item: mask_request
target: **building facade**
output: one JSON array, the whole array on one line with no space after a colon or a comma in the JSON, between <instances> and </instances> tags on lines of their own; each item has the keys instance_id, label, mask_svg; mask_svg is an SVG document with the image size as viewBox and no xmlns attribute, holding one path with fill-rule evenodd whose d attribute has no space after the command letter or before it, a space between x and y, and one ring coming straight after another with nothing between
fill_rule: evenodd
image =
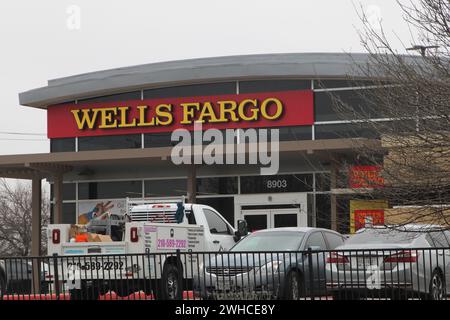
<instances>
[{"instance_id":1,"label":"building facade","mask_svg":"<svg viewBox=\"0 0 450 320\"><path fill-rule=\"evenodd\" d=\"M353 114L339 114L333 106L333 96L353 105L358 111L366 107L358 92L373 89L371 80L359 77L356 64L366 64L369 57L361 53L350 58L347 54L272 54L199 59L150 64L84 74L50 81L46 87L31 90L20 94L20 103L25 106L43 109L48 115L48 132L51 146L49 154L9 157L0 163L4 176L25 168L45 172L54 167L58 173L45 176L51 184L52 212L58 207L58 222L75 223L80 215L90 211L98 203L109 203L113 212L124 213L126 198L158 198L188 195L198 203L211 205L235 226L238 219L246 219L251 229L287 226L313 226L337 229L342 232L349 232L349 212L334 191L348 186L338 178L342 163L365 165L355 149L355 142L377 145L380 137L367 126L352 123ZM279 99L289 110L287 115L268 123L253 121L240 121L234 128L279 128L280 148L280 167L277 175L260 175L260 165L249 164L217 165L174 165L169 155L175 142L170 140L174 126L138 126L140 120L120 108L147 106L154 104L176 105L188 101L215 101L248 99L261 101L268 96ZM371 119L382 118L376 110L367 110ZM97 108L100 115L108 108L114 111L111 119L107 113L95 118ZM301 100L291 92L309 95L311 99ZM216 102L215 112L225 108ZM62 195L62 199L55 199L55 191ZM220 130L228 127L217 125Z\"/></svg>"}]
</instances>

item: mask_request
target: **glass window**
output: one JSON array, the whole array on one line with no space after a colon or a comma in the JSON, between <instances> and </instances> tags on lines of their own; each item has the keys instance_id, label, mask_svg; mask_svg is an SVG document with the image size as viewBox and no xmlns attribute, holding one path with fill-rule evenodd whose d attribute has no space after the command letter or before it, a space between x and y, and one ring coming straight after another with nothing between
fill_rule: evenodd
<instances>
[{"instance_id":1,"label":"glass window","mask_svg":"<svg viewBox=\"0 0 450 320\"><path fill-rule=\"evenodd\" d=\"M274 217L274 228L289 227L296 227L297 225L297 214L275 214Z\"/></svg>"},{"instance_id":2,"label":"glass window","mask_svg":"<svg viewBox=\"0 0 450 320\"><path fill-rule=\"evenodd\" d=\"M144 99L169 98L181 97L204 96L216 95L231 94L236 94L236 86L235 82L227 82L225 83L220 83L198 84L181 86L173 87L144 90Z\"/></svg>"},{"instance_id":3,"label":"glass window","mask_svg":"<svg viewBox=\"0 0 450 320\"><path fill-rule=\"evenodd\" d=\"M91 98L83 99L78 100L78 104L90 103L107 102L120 102L130 100L140 100L141 98L141 91L134 91L136 92L132 92L117 94Z\"/></svg>"},{"instance_id":4,"label":"glass window","mask_svg":"<svg viewBox=\"0 0 450 320\"><path fill-rule=\"evenodd\" d=\"M213 177L211 178L197 178L196 183L197 194L200 195L229 194L238 194L238 181L237 177Z\"/></svg>"},{"instance_id":5,"label":"glass window","mask_svg":"<svg viewBox=\"0 0 450 320\"><path fill-rule=\"evenodd\" d=\"M204 214L208 224L209 229L211 234L224 234L228 235L232 233L228 226L223 219L219 217L216 213L208 209L203 209Z\"/></svg>"},{"instance_id":6,"label":"glass window","mask_svg":"<svg viewBox=\"0 0 450 320\"><path fill-rule=\"evenodd\" d=\"M173 134L169 132L167 133L154 133L144 134L144 147L147 148L168 147L170 147L178 143L176 142L172 142L171 139L171 134Z\"/></svg>"},{"instance_id":7,"label":"glass window","mask_svg":"<svg viewBox=\"0 0 450 320\"><path fill-rule=\"evenodd\" d=\"M141 148L141 143L142 143L140 134L135 134L131 135L109 136L80 137L78 139L78 145L79 151L99 150L120 149Z\"/></svg>"},{"instance_id":8,"label":"glass window","mask_svg":"<svg viewBox=\"0 0 450 320\"><path fill-rule=\"evenodd\" d=\"M316 199L316 226L321 228L330 229L331 227L331 208L330 195L328 194L317 194L315 195Z\"/></svg>"},{"instance_id":9,"label":"glass window","mask_svg":"<svg viewBox=\"0 0 450 320\"><path fill-rule=\"evenodd\" d=\"M248 229L251 233L252 232L259 230L267 229L267 215L265 214L255 215L251 214L253 215L245 215L244 218L247 223Z\"/></svg>"},{"instance_id":10,"label":"glass window","mask_svg":"<svg viewBox=\"0 0 450 320\"><path fill-rule=\"evenodd\" d=\"M305 249L307 249L311 247L314 247L314 249L327 250L325 241L321 232L313 232L309 237L306 243Z\"/></svg>"},{"instance_id":11,"label":"glass window","mask_svg":"<svg viewBox=\"0 0 450 320\"><path fill-rule=\"evenodd\" d=\"M302 240L303 240L304 234L303 232L299 232L271 231L267 232L257 232L250 235L246 237L241 241L234 246L230 251L294 251L298 249Z\"/></svg>"},{"instance_id":12,"label":"glass window","mask_svg":"<svg viewBox=\"0 0 450 320\"><path fill-rule=\"evenodd\" d=\"M74 203L63 203L62 222L64 224L74 224L77 222L76 219L77 216L76 211L76 204Z\"/></svg>"},{"instance_id":13,"label":"glass window","mask_svg":"<svg viewBox=\"0 0 450 320\"><path fill-rule=\"evenodd\" d=\"M242 93L272 92L280 91L299 90L311 89L311 80L257 80L255 81L239 81L239 92Z\"/></svg>"},{"instance_id":14,"label":"glass window","mask_svg":"<svg viewBox=\"0 0 450 320\"><path fill-rule=\"evenodd\" d=\"M146 180L144 183L145 197L152 197L173 196L180 196L187 195L187 179L166 179L164 180Z\"/></svg>"},{"instance_id":15,"label":"glass window","mask_svg":"<svg viewBox=\"0 0 450 320\"><path fill-rule=\"evenodd\" d=\"M69 200L76 200L76 184L74 183L63 183L63 199L64 201ZM54 198L54 185L53 182L50 186L50 197L52 201Z\"/></svg>"},{"instance_id":16,"label":"glass window","mask_svg":"<svg viewBox=\"0 0 450 320\"><path fill-rule=\"evenodd\" d=\"M329 245L329 249L334 249L339 246L343 245L344 241L343 237L339 235L332 233L328 232L324 232L325 238L326 238Z\"/></svg>"},{"instance_id":17,"label":"glass window","mask_svg":"<svg viewBox=\"0 0 450 320\"><path fill-rule=\"evenodd\" d=\"M370 124L331 124L327 125L315 125L315 140L326 139L331 139L354 138L359 138L359 137L376 139L380 135L372 128Z\"/></svg>"},{"instance_id":18,"label":"glass window","mask_svg":"<svg viewBox=\"0 0 450 320\"><path fill-rule=\"evenodd\" d=\"M55 139L51 139L50 142L50 152L75 152L75 138L59 138Z\"/></svg>"},{"instance_id":19,"label":"glass window","mask_svg":"<svg viewBox=\"0 0 450 320\"><path fill-rule=\"evenodd\" d=\"M207 205L213 208L218 212L226 219L228 223L233 226L234 224L234 197L215 197L211 198L210 197L206 198L197 198L196 201L199 204Z\"/></svg>"},{"instance_id":20,"label":"glass window","mask_svg":"<svg viewBox=\"0 0 450 320\"><path fill-rule=\"evenodd\" d=\"M316 191L321 192L330 191L330 174L328 173L316 173L315 175Z\"/></svg>"},{"instance_id":21,"label":"glass window","mask_svg":"<svg viewBox=\"0 0 450 320\"><path fill-rule=\"evenodd\" d=\"M370 118L384 118L383 112L381 107L369 101L374 101L374 90L344 90L346 91L324 92L314 92L315 121L325 121L346 120ZM335 106L336 100L344 104L344 106Z\"/></svg>"},{"instance_id":22,"label":"glass window","mask_svg":"<svg viewBox=\"0 0 450 320\"><path fill-rule=\"evenodd\" d=\"M95 199L113 199L130 197L133 198L138 198L142 197L142 181L114 181L110 182L98 182L78 183L78 196L80 200Z\"/></svg>"},{"instance_id":23,"label":"glass window","mask_svg":"<svg viewBox=\"0 0 450 320\"><path fill-rule=\"evenodd\" d=\"M256 193L271 193L294 192L307 192L313 190L313 174L296 174L292 175L284 175L262 176L241 176L241 194Z\"/></svg>"},{"instance_id":24,"label":"glass window","mask_svg":"<svg viewBox=\"0 0 450 320\"><path fill-rule=\"evenodd\" d=\"M294 126L290 127L282 127L278 128L279 130L279 140L282 141L288 141L307 140L311 140L312 138L312 127L310 126Z\"/></svg>"},{"instance_id":25,"label":"glass window","mask_svg":"<svg viewBox=\"0 0 450 320\"><path fill-rule=\"evenodd\" d=\"M447 240L449 243L450 245L450 231L449 230L445 230L447 231L444 231L444 233L446 236Z\"/></svg>"},{"instance_id":26,"label":"glass window","mask_svg":"<svg viewBox=\"0 0 450 320\"><path fill-rule=\"evenodd\" d=\"M434 244L434 247L439 248L448 248L450 245L447 240L445 235L443 232L439 231L440 232L430 232L429 234Z\"/></svg>"}]
</instances>

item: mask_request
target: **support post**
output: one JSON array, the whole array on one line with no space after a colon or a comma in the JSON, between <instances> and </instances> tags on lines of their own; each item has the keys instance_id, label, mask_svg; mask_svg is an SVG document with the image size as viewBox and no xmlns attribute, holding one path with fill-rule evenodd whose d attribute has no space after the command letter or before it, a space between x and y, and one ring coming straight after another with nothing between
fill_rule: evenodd
<instances>
[{"instance_id":1,"label":"support post","mask_svg":"<svg viewBox=\"0 0 450 320\"><path fill-rule=\"evenodd\" d=\"M187 194L188 202L191 203L196 203L196 168L195 164L191 164L188 168L187 181Z\"/></svg>"},{"instance_id":2,"label":"support post","mask_svg":"<svg viewBox=\"0 0 450 320\"><path fill-rule=\"evenodd\" d=\"M39 257L41 254L41 197L42 193L41 186L41 177L33 177L32 180L32 232L31 255L34 257ZM40 263L39 259L33 259L33 277L32 275L33 283L33 294L40 294Z\"/></svg>"},{"instance_id":3,"label":"support post","mask_svg":"<svg viewBox=\"0 0 450 320\"><path fill-rule=\"evenodd\" d=\"M62 223L62 219L63 197L63 178L62 174L59 174L54 177L54 200L53 223L56 224L60 224Z\"/></svg>"}]
</instances>

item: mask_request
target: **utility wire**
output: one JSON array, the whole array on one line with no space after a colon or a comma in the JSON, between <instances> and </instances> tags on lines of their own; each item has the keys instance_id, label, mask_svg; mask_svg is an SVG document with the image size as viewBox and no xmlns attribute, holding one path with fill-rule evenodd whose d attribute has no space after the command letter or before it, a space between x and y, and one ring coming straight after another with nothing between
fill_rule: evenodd
<instances>
[{"instance_id":1,"label":"utility wire","mask_svg":"<svg viewBox=\"0 0 450 320\"><path fill-rule=\"evenodd\" d=\"M34 133L18 132L1 131L0 130L0 134L13 135L31 135L40 136L44 136L47 134L43 133Z\"/></svg>"},{"instance_id":2,"label":"utility wire","mask_svg":"<svg viewBox=\"0 0 450 320\"><path fill-rule=\"evenodd\" d=\"M0 141L20 141L18 140L23 141L49 141L46 139L29 139L23 138L25 139L17 138L0 138Z\"/></svg>"}]
</instances>

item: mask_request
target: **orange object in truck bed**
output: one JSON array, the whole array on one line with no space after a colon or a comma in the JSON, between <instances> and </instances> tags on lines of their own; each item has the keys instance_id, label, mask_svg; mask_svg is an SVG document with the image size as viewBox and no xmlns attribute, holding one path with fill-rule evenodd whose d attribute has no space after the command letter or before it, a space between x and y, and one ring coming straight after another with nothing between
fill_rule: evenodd
<instances>
[{"instance_id":1,"label":"orange object in truck bed","mask_svg":"<svg viewBox=\"0 0 450 320\"><path fill-rule=\"evenodd\" d=\"M77 236L76 234L75 241L76 242L88 242L88 235L86 234L78 234Z\"/></svg>"}]
</instances>

